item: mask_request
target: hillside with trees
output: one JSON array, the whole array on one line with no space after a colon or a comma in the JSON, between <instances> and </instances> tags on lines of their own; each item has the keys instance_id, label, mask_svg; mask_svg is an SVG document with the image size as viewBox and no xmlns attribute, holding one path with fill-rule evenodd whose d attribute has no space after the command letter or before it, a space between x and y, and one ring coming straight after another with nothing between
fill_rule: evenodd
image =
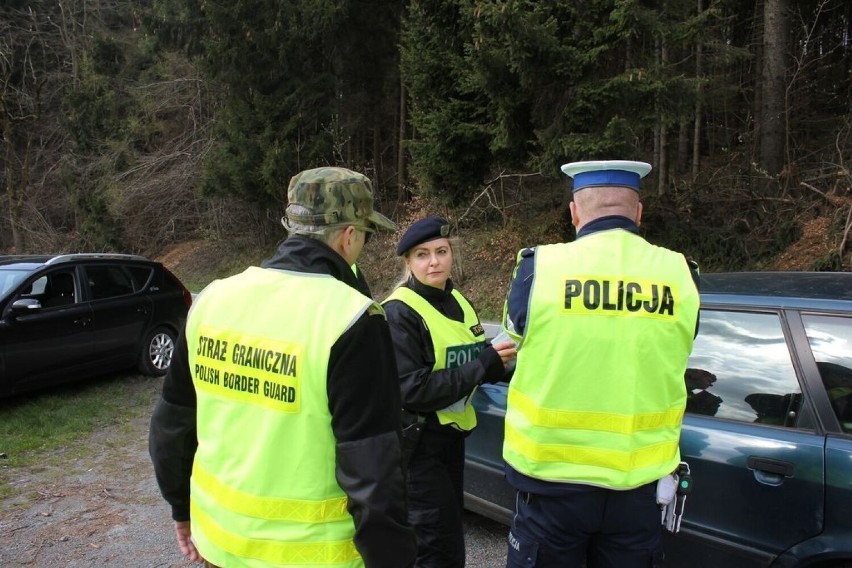
<instances>
[{"instance_id":1,"label":"hillside with trees","mask_svg":"<svg viewBox=\"0 0 852 568\"><path fill-rule=\"evenodd\" d=\"M279 240L288 179L301 169L341 164L371 176L383 210L402 222L423 211L445 213L478 244L471 261L508 263L519 246L569 239L567 181L558 169L565 162L588 159L636 159L655 166L644 184L644 230L649 240L687 252L707 270L770 269L803 237L820 244L799 255L796 269L852 271L852 4L843 0L672 0L668 2L629 0L335 0L43 0L5 0L0 7L0 106L2 117L0 244L1 252L116 251L158 255L177 243L237 241L265 247Z\"/></svg>"}]
</instances>

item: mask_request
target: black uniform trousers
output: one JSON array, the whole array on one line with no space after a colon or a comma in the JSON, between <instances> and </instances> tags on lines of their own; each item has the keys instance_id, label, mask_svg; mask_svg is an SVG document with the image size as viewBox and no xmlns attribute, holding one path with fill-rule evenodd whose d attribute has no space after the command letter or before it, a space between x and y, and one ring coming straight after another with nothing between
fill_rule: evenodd
<instances>
[{"instance_id":1,"label":"black uniform trousers","mask_svg":"<svg viewBox=\"0 0 852 568\"><path fill-rule=\"evenodd\" d=\"M465 561L465 549L463 527L463 503L464 433L446 428L436 430L427 426L423 431L418 444L414 450L407 468L408 518L415 531L417 546L416 568L463 568Z\"/></svg>"},{"instance_id":2,"label":"black uniform trousers","mask_svg":"<svg viewBox=\"0 0 852 568\"><path fill-rule=\"evenodd\" d=\"M516 509L509 535L507 562L507 568L647 568L662 566L661 527L661 511L656 502L656 481L632 490L619 491L577 484L561 484L558 495L546 495L518 492L516 500Z\"/></svg>"}]
</instances>

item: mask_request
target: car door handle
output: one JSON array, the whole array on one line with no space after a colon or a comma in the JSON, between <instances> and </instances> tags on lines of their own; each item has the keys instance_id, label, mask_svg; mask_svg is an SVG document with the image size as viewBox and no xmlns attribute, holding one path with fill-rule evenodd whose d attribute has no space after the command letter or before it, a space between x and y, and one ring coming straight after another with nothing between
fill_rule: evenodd
<instances>
[{"instance_id":1,"label":"car door handle","mask_svg":"<svg viewBox=\"0 0 852 568\"><path fill-rule=\"evenodd\" d=\"M79 326L84 327L88 326L92 321L92 319L87 317L82 317L84 318L79 318L74 320L73 322L74 324Z\"/></svg>"},{"instance_id":2,"label":"car door handle","mask_svg":"<svg viewBox=\"0 0 852 568\"><path fill-rule=\"evenodd\" d=\"M148 307L144 306L138 306L136 310L138 314L139 313L148 315L149 311Z\"/></svg>"},{"instance_id":3,"label":"car door handle","mask_svg":"<svg viewBox=\"0 0 852 568\"><path fill-rule=\"evenodd\" d=\"M747 461L747 467L754 472L755 477L758 482L769 485L776 486L781 484L785 478L792 477L795 471L795 467L792 463L784 461L767 458L763 458L754 456L750 456Z\"/></svg>"}]
</instances>

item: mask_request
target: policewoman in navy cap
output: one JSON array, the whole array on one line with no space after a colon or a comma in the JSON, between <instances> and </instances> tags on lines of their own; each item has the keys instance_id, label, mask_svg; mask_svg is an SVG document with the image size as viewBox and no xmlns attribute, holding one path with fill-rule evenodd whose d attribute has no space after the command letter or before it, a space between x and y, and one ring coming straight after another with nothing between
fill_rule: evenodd
<instances>
[{"instance_id":1,"label":"policewoman in navy cap","mask_svg":"<svg viewBox=\"0 0 852 568\"><path fill-rule=\"evenodd\" d=\"M507 481L519 491L508 541L507 567L549 568L643 568L662 565L661 510L656 497L657 482L675 472L680 462L678 443L686 400L684 373L698 325L698 269L681 254L649 243L638 233L642 214L640 183L652 168L648 163L628 161L589 161L565 164L561 170L573 180L573 200L569 207L577 236L575 241L520 250L504 313L504 327L519 344L516 369L508 390L503 452Z\"/></svg>"},{"instance_id":2,"label":"policewoman in navy cap","mask_svg":"<svg viewBox=\"0 0 852 568\"><path fill-rule=\"evenodd\" d=\"M383 304L391 332L399 374L403 411L403 432L406 457L409 518L417 536L417 568L464 568L465 552L462 522L463 500L464 439L476 425L476 415L469 399L481 383L501 381L516 352L513 342L490 345L485 341L484 330L472 305L453 284L451 276L455 251L450 225L446 219L430 216L412 223L399 241L396 254L404 260L404 274L399 284Z\"/></svg>"}]
</instances>

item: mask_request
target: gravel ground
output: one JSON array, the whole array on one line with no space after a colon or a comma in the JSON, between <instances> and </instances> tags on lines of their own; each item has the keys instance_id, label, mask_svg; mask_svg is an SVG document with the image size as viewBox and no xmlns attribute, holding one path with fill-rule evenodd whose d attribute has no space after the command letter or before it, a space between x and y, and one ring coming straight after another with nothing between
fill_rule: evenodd
<instances>
[{"instance_id":1,"label":"gravel ground","mask_svg":"<svg viewBox=\"0 0 852 568\"><path fill-rule=\"evenodd\" d=\"M466 513L465 518L466 562L466 567L483 568L504 568L506 563L508 527L472 513Z\"/></svg>"},{"instance_id":2,"label":"gravel ground","mask_svg":"<svg viewBox=\"0 0 852 568\"><path fill-rule=\"evenodd\" d=\"M64 464L63 451L49 457L50 466L37 466L11 470L5 467L0 474L16 491L16 495L0 503L0 567L83 567L106 566L143 567L178 567L192 565L183 561L175 544L169 509L159 495L147 453L147 417L134 420L129 431L115 432L98 432L82 442L96 450L84 461L76 459Z\"/></svg>"},{"instance_id":3,"label":"gravel ground","mask_svg":"<svg viewBox=\"0 0 852 568\"><path fill-rule=\"evenodd\" d=\"M87 459L66 457L77 452L57 451L44 461L45 465L14 469L0 464L0 481L8 484L16 491L13 496L0 501L0 567L69 567L118 566L131 568L172 567L192 566L177 551L169 509L158 493L147 451L148 415L131 420L129 427L96 432L81 443L90 446ZM469 513L466 517L467 567L496 568L505 566L507 527ZM155 400L159 382L152 381L151 401Z\"/></svg>"}]
</instances>

